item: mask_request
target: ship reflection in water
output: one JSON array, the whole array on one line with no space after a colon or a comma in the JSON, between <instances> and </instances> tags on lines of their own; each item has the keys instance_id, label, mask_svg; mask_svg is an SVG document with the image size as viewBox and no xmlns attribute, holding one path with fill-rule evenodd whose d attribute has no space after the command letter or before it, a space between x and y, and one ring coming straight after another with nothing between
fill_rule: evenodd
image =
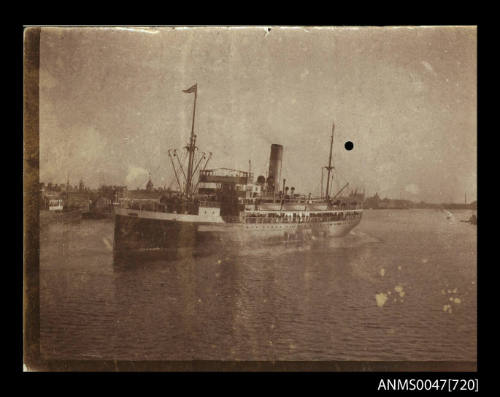
<instances>
[{"instance_id":1,"label":"ship reflection in water","mask_svg":"<svg viewBox=\"0 0 500 397\"><path fill-rule=\"evenodd\" d=\"M476 361L476 227L459 221L452 222L441 212L432 210L386 211L365 211L363 222L345 238L284 244L267 247L224 247L215 252L199 252L187 249L167 258L131 258L113 261L113 223L108 220L84 220L79 224L56 223L41 231L40 295L41 301L41 350L44 358L60 359L175 360L445 360ZM457 211L457 220L471 215Z\"/></svg>"}]
</instances>

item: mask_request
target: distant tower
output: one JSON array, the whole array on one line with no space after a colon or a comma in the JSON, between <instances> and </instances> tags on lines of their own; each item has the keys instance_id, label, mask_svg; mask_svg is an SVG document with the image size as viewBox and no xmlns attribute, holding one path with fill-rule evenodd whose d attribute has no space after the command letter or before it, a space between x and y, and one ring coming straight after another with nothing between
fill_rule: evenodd
<instances>
[{"instance_id":1,"label":"distant tower","mask_svg":"<svg viewBox=\"0 0 500 397\"><path fill-rule=\"evenodd\" d=\"M151 180L151 176L150 176L146 186L146 190L148 191L152 191L153 189L153 184Z\"/></svg>"}]
</instances>

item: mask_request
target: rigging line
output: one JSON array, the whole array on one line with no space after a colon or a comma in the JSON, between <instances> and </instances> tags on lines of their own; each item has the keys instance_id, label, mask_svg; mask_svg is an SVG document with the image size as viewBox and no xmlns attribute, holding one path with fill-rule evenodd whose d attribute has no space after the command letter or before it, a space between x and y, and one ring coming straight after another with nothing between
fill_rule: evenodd
<instances>
[{"instance_id":1,"label":"rigging line","mask_svg":"<svg viewBox=\"0 0 500 397\"><path fill-rule=\"evenodd\" d=\"M196 190L200 182L199 177L199 172L198 168L202 161L206 156L206 153L202 152L203 154L200 158L195 161L196 162L197 160L197 163L192 175L192 181L196 180L197 181L193 188L193 192L196 192ZM198 174L197 172L198 169Z\"/></svg>"},{"instance_id":2,"label":"rigging line","mask_svg":"<svg viewBox=\"0 0 500 397\"><path fill-rule=\"evenodd\" d=\"M348 181L337 168L335 174L336 174L337 180L338 182L338 177L345 182L349 182Z\"/></svg>"},{"instance_id":3,"label":"rigging line","mask_svg":"<svg viewBox=\"0 0 500 397\"><path fill-rule=\"evenodd\" d=\"M180 158L180 162L182 165L182 167L185 167L186 165L186 160L188 160L188 151L184 151L183 150L182 155ZM187 181L186 174L184 174L186 179L185 181L187 184Z\"/></svg>"},{"instance_id":4,"label":"rigging line","mask_svg":"<svg viewBox=\"0 0 500 397\"><path fill-rule=\"evenodd\" d=\"M332 200L333 200L339 196L342 191L348 186L349 186L349 183L347 183L342 187L343 188L339 190L333 198Z\"/></svg>"},{"instance_id":5,"label":"rigging line","mask_svg":"<svg viewBox=\"0 0 500 397\"><path fill-rule=\"evenodd\" d=\"M187 153L189 152L186 151L182 151L182 157L181 155L182 163L184 163L184 161L185 161L187 157Z\"/></svg>"},{"instance_id":6,"label":"rigging line","mask_svg":"<svg viewBox=\"0 0 500 397\"><path fill-rule=\"evenodd\" d=\"M182 187L176 171L174 162L171 154L171 150L169 148L168 153L168 154L172 164L172 169L173 167L175 177L179 186L179 188L182 192Z\"/></svg>"},{"instance_id":7,"label":"rigging line","mask_svg":"<svg viewBox=\"0 0 500 397\"><path fill-rule=\"evenodd\" d=\"M196 165L198 160L199 162L200 156L206 155L205 154L204 152L200 152L198 147L195 147L193 155L192 174L192 181L195 176L196 172L195 163Z\"/></svg>"},{"instance_id":8,"label":"rigging line","mask_svg":"<svg viewBox=\"0 0 500 397\"><path fill-rule=\"evenodd\" d=\"M206 170L205 169L212 156L212 152L209 152L208 158L207 159L202 169L202 170ZM200 182L199 178L198 181L196 185L195 186L194 191L196 191L196 189L197 189Z\"/></svg>"},{"instance_id":9,"label":"rigging line","mask_svg":"<svg viewBox=\"0 0 500 397\"><path fill-rule=\"evenodd\" d=\"M187 181L186 175L184 171L181 163L179 159L179 157L176 153L176 151L174 151L174 157L176 157L178 161L179 165L179 167L186 181Z\"/></svg>"},{"instance_id":10,"label":"rigging line","mask_svg":"<svg viewBox=\"0 0 500 397\"><path fill-rule=\"evenodd\" d=\"M193 176L195 175L202 160L205 159L206 155L206 153L205 152L201 152L201 157L199 158L197 163L193 172Z\"/></svg>"},{"instance_id":11,"label":"rigging line","mask_svg":"<svg viewBox=\"0 0 500 397\"><path fill-rule=\"evenodd\" d=\"M325 195L327 200L329 199L329 187L331 176L331 170L333 169L332 164L333 145L335 125L333 121L332 124L332 132L330 146L329 160L327 168L328 172L327 182L326 191Z\"/></svg>"}]
</instances>

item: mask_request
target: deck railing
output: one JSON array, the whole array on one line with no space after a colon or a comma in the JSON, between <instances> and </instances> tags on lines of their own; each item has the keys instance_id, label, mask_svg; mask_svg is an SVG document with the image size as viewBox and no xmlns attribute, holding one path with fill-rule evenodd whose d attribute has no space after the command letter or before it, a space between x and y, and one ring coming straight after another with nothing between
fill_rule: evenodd
<instances>
[{"instance_id":1,"label":"deck railing","mask_svg":"<svg viewBox=\"0 0 500 397\"><path fill-rule=\"evenodd\" d=\"M356 218L360 216L361 214L357 212L346 212L333 215L325 216L301 216L292 217L288 216L278 217L254 216L246 216L244 222L251 224L258 224L293 223L315 223L330 222L347 220Z\"/></svg>"},{"instance_id":2,"label":"deck railing","mask_svg":"<svg viewBox=\"0 0 500 397\"><path fill-rule=\"evenodd\" d=\"M257 207L262 206L262 207L274 205L275 206L280 206L284 210L294 205L298 206L302 206L305 208L302 210L313 210L319 206L323 206L327 207L331 211L335 211L354 210L363 209L363 203L350 204L352 203L346 203L338 205L327 205L327 203L323 201L307 201L287 199L282 201L282 204L280 200L272 201L261 201L257 199L253 199L253 201L249 202L245 201L245 205L254 205Z\"/></svg>"}]
</instances>

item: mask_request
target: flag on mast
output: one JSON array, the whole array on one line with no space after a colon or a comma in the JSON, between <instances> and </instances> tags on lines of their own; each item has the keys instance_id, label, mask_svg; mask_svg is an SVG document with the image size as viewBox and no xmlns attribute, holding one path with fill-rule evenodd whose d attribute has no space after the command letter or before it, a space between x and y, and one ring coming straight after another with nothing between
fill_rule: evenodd
<instances>
[{"instance_id":1,"label":"flag on mast","mask_svg":"<svg viewBox=\"0 0 500 397\"><path fill-rule=\"evenodd\" d=\"M197 83L195 84L189 88L185 90L182 91L185 93L192 93L197 91Z\"/></svg>"}]
</instances>

